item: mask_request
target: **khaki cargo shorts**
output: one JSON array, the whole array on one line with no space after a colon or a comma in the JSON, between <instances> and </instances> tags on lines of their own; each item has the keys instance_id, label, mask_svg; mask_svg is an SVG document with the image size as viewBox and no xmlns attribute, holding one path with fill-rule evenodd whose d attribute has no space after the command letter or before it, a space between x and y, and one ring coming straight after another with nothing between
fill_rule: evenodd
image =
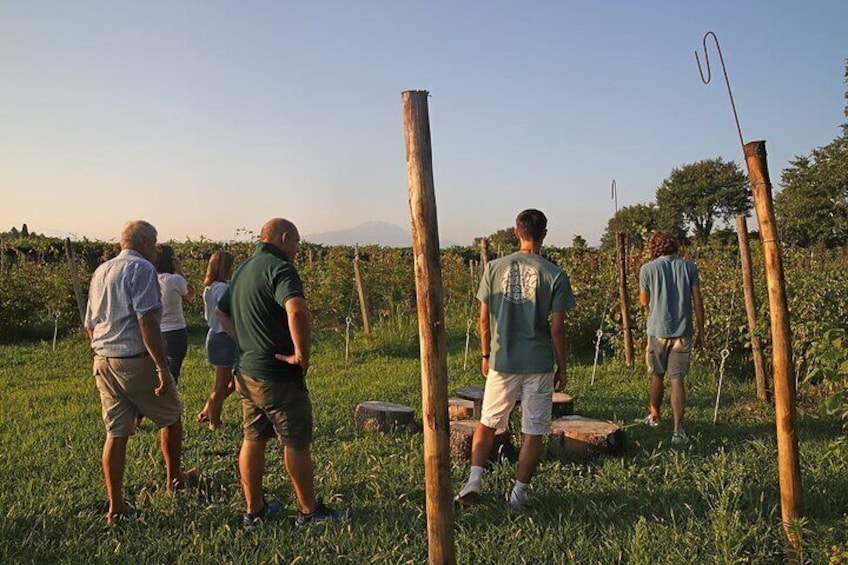
<instances>
[{"instance_id":1,"label":"khaki cargo shorts","mask_svg":"<svg viewBox=\"0 0 848 565\"><path fill-rule=\"evenodd\" d=\"M172 380L170 390L162 396L155 395L155 390L159 385L159 379L154 362L149 356L129 358L110 358L94 355L93 371L101 400L102 416L108 437L128 437L134 433L136 424L136 417L142 415L154 422L158 428L170 427L181 419L182 407L176 387Z\"/></svg>"},{"instance_id":2,"label":"khaki cargo shorts","mask_svg":"<svg viewBox=\"0 0 848 565\"><path fill-rule=\"evenodd\" d=\"M552 413L552 398L554 390L554 373L519 374L498 372L490 369L486 379L480 423L490 428L501 430L507 427L509 416L517 400L521 399L522 415L521 431L525 435L544 435L549 433Z\"/></svg>"},{"instance_id":3,"label":"khaki cargo shorts","mask_svg":"<svg viewBox=\"0 0 848 565\"><path fill-rule=\"evenodd\" d=\"M666 338L649 336L646 352L646 363L650 374L659 376L666 375L671 379L681 379L689 372L691 351L693 343L693 337L687 337Z\"/></svg>"},{"instance_id":4,"label":"khaki cargo shorts","mask_svg":"<svg viewBox=\"0 0 848 565\"><path fill-rule=\"evenodd\" d=\"M235 376L235 388L241 398L244 438L249 441L263 441L278 436L284 445L298 449L308 447L313 440L313 418L311 402L304 378L294 378L281 381L258 380L236 371Z\"/></svg>"}]
</instances>

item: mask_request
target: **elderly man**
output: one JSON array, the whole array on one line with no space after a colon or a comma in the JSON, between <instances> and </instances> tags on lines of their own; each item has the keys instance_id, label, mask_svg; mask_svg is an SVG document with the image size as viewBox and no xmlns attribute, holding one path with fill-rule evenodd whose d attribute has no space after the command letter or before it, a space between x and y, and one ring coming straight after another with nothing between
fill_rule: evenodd
<instances>
[{"instance_id":1,"label":"elderly man","mask_svg":"<svg viewBox=\"0 0 848 565\"><path fill-rule=\"evenodd\" d=\"M225 329L236 341L239 353L234 384L242 400L244 438L239 457L239 466L247 508L242 520L245 526L255 526L280 512L280 504L277 500L266 501L263 495L263 479L267 441L275 435L283 442L285 465L294 487L299 509L295 524L301 527L313 522L343 519L348 513L334 511L317 498L314 487L314 471L310 448L313 435L312 407L305 380L310 358L310 314L304 295L302 282L293 263L299 248L300 238L296 225L286 220L276 217L264 225L254 254L239 267L219 302L216 314Z\"/></svg>"},{"instance_id":2,"label":"elderly man","mask_svg":"<svg viewBox=\"0 0 848 565\"><path fill-rule=\"evenodd\" d=\"M520 241L520 251L488 263L482 277L477 295L480 305L479 325L482 355L481 370L486 380L481 417L472 441L470 477L455 499L460 505L468 505L479 499L482 491L482 480L487 459L492 449L496 430L506 428L510 413L517 400L521 399L523 440L519 456L517 478L508 498L511 507L519 508L530 502L528 487L542 455L543 437L550 429L553 391L562 391L567 381L566 362L565 310L575 307L569 277L559 267L543 258L540 253L547 230L547 219L541 211L528 208L516 217L515 235Z\"/></svg>"},{"instance_id":3,"label":"elderly man","mask_svg":"<svg viewBox=\"0 0 848 565\"><path fill-rule=\"evenodd\" d=\"M162 452L166 468L168 491L185 488L187 479L180 466L182 438L181 404L169 370L160 331L159 316L162 307L157 274L152 262L156 255L157 231L150 223L138 220L126 223L121 234L121 251L118 256L100 265L92 275L85 321L85 328L95 354L93 369L101 399L102 415L107 434L102 455L102 463L109 505L106 521L110 527L123 520L129 511L123 496L123 482L128 438L135 430L137 417L142 414L154 422L160 430Z\"/></svg>"}]
</instances>

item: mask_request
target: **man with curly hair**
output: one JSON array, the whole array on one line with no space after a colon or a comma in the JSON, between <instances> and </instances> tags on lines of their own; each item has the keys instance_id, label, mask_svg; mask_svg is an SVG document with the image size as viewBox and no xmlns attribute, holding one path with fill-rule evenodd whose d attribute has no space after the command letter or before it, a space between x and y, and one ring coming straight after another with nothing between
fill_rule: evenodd
<instances>
[{"instance_id":1,"label":"man with curly hair","mask_svg":"<svg viewBox=\"0 0 848 565\"><path fill-rule=\"evenodd\" d=\"M682 259L677 253L679 245L675 237L666 232L656 231L651 234L648 244L652 259L641 267L639 278L639 299L641 304L648 309L646 361L651 380L649 393L650 403L650 413L643 422L652 427L658 426L660 419L660 409L664 394L664 378L667 374L672 385L671 402L674 424L671 445L684 445L689 442L683 426L686 392L683 378L689 371L691 347L701 349L704 331L704 314L698 269L694 262ZM695 322L693 326L693 311Z\"/></svg>"}]
</instances>

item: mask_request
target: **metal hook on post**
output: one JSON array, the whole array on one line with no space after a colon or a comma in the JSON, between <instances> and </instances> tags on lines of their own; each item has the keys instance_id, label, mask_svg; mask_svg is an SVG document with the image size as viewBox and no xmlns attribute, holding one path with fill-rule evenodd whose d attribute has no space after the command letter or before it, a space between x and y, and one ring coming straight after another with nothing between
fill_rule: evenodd
<instances>
[{"instance_id":1,"label":"metal hook on post","mask_svg":"<svg viewBox=\"0 0 848 565\"><path fill-rule=\"evenodd\" d=\"M711 31L707 31L703 38L703 43L705 59L705 63L707 72L705 77L697 51L695 51L695 57L701 79L704 84L709 84L711 81L711 71L707 46L707 38L711 36L716 47L719 57L730 101L739 137L740 143L744 149L744 141L739 120L732 93L728 76L721 49L716 34Z\"/></svg>"},{"instance_id":2,"label":"metal hook on post","mask_svg":"<svg viewBox=\"0 0 848 565\"><path fill-rule=\"evenodd\" d=\"M618 211L617 188L616 179L612 179L611 186L611 197L614 201L616 215Z\"/></svg>"}]
</instances>

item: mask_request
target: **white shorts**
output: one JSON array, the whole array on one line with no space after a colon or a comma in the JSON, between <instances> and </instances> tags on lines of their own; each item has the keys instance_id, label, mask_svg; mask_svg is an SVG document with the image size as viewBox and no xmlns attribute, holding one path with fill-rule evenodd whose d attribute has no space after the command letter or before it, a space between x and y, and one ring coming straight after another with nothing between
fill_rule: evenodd
<instances>
[{"instance_id":1,"label":"white shorts","mask_svg":"<svg viewBox=\"0 0 848 565\"><path fill-rule=\"evenodd\" d=\"M527 374L503 373L490 369L486 379L480 424L497 430L506 428L511 411L518 399L522 403L522 433L529 435L546 435L550 430L552 407L552 398L554 390L554 372Z\"/></svg>"}]
</instances>

